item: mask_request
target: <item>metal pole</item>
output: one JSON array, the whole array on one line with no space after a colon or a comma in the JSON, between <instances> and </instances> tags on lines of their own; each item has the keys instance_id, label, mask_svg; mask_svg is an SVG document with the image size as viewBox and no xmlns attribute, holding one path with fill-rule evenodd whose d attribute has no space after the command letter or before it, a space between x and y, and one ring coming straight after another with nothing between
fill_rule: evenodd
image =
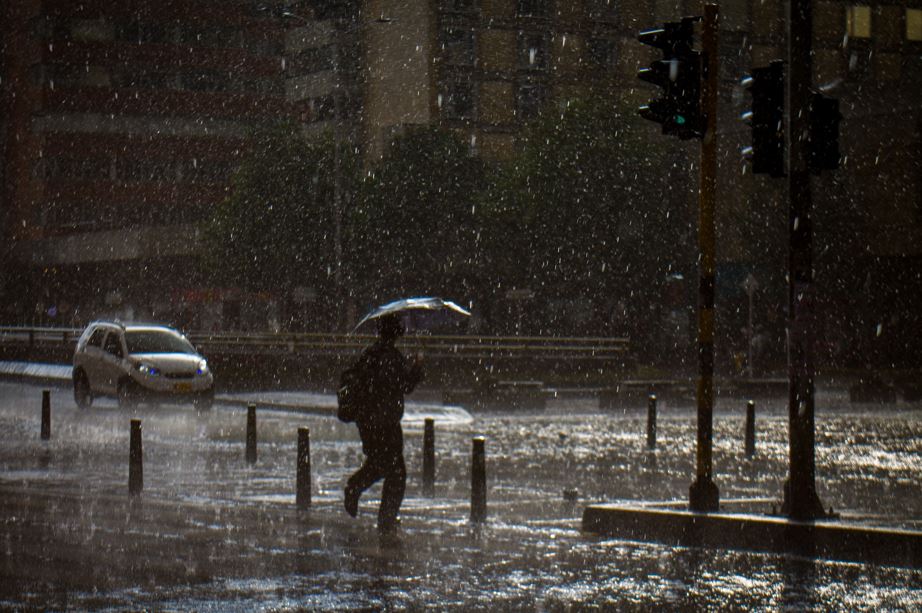
<instances>
[{"instance_id":1,"label":"metal pole","mask_svg":"<svg viewBox=\"0 0 922 613\"><path fill-rule=\"evenodd\" d=\"M651 394L648 399L647 426L647 447L653 450L656 446L657 425L656 422L657 414L657 399L656 395Z\"/></svg>"},{"instance_id":2,"label":"metal pole","mask_svg":"<svg viewBox=\"0 0 922 613\"><path fill-rule=\"evenodd\" d=\"M296 488L296 506L300 509L305 509L311 506L311 483L310 446L310 430L306 427L300 427L298 430Z\"/></svg>"},{"instance_id":3,"label":"metal pole","mask_svg":"<svg viewBox=\"0 0 922 613\"><path fill-rule=\"evenodd\" d=\"M132 419L130 423L129 475L129 495L139 495L143 489L143 463L142 440L141 420L137 419Z\"/></svg>"},{"instance_id":4,"label":"metal pole","mask_svg":"<svg viewBox=\"0 0 922 613\"><path fill-rule=\"evenodd\" d=\"M434 492L435 470L434 431L434 420L426 417L425 422L423 448L423 492L425 496L432 496Z\"/></svg>"},{"instance_id":5,"label":"metal pole","mask_svg":"<svg viewBox=\"0 0 922 613\"><path fill-rule=\"evenodd\" d=\"M719 507L719 491L712 479L713 408L715 268L715 232L714 209L716 196L717 146L716 116L717 110L718 40L719 13L717 5L706 4L702 35L703 84L701 103L706 116L706 131L702 142L699 202L699 226L698 231L700 258L699 269L698 340L699 366L699 379L697 387L697 437L696 478L689 489L689 508L696 511L716 511Z\"/></svg>"},{"instance_id":6,"label":"metal pole","mask_svg":"<svg viewBox=\"0 0 922 613\"><path fill-rule=\"evenodd\" d=\"M51 427L50 422L51 418L50 407L50 390L43 390L42 395L41 422L41 440L49 440L51 436Z\"/></svg>"},{"instance_id":7,"label":"metal pole","mask_svg":"<svg viewBox=\"0 0 922 613\"><path fill-rule=\"evenodd\" d=\"M485 521L487 513L486 504L486 478L485 455L485 441L484 437L474 437L472 441L471 488L471 521L478 522Z\"/></svg>"},{"instance_id":8,"label":"metal pole","mask_svg":"<svg viewBox=\"0 0 922 613\"><path fill-rule=\"evenodd\" d=\"M789 475L784 491L783 514L800 519L812 519L826 516L815 487L814 416L814 373L812 329L814 325L814 293L812 255L812 199L808 161L808 141L812 75L812 6L810 0L788 0L788 80L785 124L787 133L789 218L789 293L788 358L790 385L789 390Z\"/></svg>"},{"instance_id":9,"label":"metal pole","mask_svg":"<svg viewBox=\"0 0 922 613\"><path fill-rule=\"evenodd\" d=\"M246 462L251 464L256 462L257 458L257 443L256 420L256 404L249 404L247 408L246 450Z\"/></svg>"}]
</instances>

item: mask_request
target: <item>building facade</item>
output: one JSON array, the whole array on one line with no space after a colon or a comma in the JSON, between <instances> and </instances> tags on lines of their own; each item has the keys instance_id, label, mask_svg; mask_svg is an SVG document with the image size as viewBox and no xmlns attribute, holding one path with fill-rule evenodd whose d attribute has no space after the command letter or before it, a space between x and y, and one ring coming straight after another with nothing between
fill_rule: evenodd
<instances>
[{"instance_id":1,"label":"building facade","mask_svg":"<svg viewBox=\"0 0 922 613\"><path fill-rule=\"evenodd\" d=\"M212 288L196 263L198 225L227 193L230 177L255 126L285 118L299 122L306 135L329 131L359 148L370 165L393 136L410 125L439 125L453 130L486 160L513 157L522 128L543 109L594 93L611 97L613 103L639 107L655 94L635 73L655 58L654 50L636 42L637 31L702 11L703 2L674 0L304 0L296 1L136 0L114 4L93 0L4 0L2 26L2 211L5 320L57 323L133 306L136 315L176 318L190 303L239 301L231 288ZM817 275L831 323L860 327L861 337L902 339L917 321L910 303L922 293L918 262L922 261L922 121L917 94L922 85L922 1L858 2L831 0L813 3L815 86L841 101L842 168L814 179ZM749 102L737 82L749 69L786 56L786 4L780 0L720 2L718 257L726 333L732 337L741 319L739 272L753 272L760 282L763 317L783 323L786 222L783 181L748 174L738 152L748 141L748 128L736 119ZM698 148L675 142L675 165L667 179L684 181L676 206L695 219ZM650 139L664 138L651 123Z\"/></svg>"}]
</instances>

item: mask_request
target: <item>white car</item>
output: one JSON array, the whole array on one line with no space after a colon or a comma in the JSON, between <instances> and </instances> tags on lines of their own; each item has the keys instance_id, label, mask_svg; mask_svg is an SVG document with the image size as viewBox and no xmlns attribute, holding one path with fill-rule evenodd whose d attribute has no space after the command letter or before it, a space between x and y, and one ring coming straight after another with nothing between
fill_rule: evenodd
<instances>
[{"instance_id":1,"label":"white car","mask_svg":"<svg viewBox=\"0 0 922 613\"><path fill-rule=\"evenodd\" d=\"M205 359L182 334L171 328L157 325L123 324L116 322L97 321L90 324L82 334L77 344L73 361L73 379L75 400L79 408L89 408L95 396L116 396L121 407L133 407L140 401L192 401L198 409L207 409L212 406L214 394L214 378Z\"/></svg>"}]
</instances>

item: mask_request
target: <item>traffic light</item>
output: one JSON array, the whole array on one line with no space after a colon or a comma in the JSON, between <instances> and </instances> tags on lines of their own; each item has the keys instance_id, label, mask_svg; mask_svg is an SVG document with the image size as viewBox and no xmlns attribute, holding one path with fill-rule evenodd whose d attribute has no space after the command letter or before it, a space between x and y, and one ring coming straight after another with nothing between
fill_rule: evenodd
<instances>
[{"instance_id":1,"label":"traffic light","mask_svg":"<svg viewBox=\"0 0 922 613\"><path fill-rule=\"evenodd\" d=\"M784 165L785 137L784 132L784 68L782 60L774 60L766 67L752 69L752 74L743 78L740 83L752 96L752 108L740 117L752 127L752 145L743 149L743 157L751 161L753 173L759 174L764 173L776 177L785 176Z\"/></svg>"},{"instance_id":2,"label":"traffic light","mask_svg":"<svg viewBox=\"0 0 922 613\"><path fill-rule=\"evenodd\" d=\"M693 49L693 23L700 17L685 17L681 21L664 23L662 27L643 31L637 37L641 43L659 48L663 53L663 59L654 61L651 66L638 72L638 78L663 88L662 96L637 109L639 113L644 118L661 124L663 134L677 135L682 140L704 137L705 124L700 105L701 77L701 54Z\"/></svg>"},{"instance_id":3,"label":"traffic light","mask_svg":"<svg viewBox=\"0 0 922 613\"><path fill-rule=\"evenodd\" d=\"M808 164L810 171L814 174L820 174L822 170L836 170L839 166L840 157L839 142L839 124L842 117L839 110L839 100L828 97L818 92L814 92L811 98L809 124L809 153Z\"/></svg>"}]
</instances>

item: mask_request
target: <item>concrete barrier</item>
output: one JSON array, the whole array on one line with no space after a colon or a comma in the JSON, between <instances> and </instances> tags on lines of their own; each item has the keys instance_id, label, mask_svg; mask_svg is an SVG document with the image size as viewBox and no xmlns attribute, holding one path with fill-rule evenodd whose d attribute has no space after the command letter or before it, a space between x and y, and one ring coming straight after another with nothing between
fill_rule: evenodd
<instances>
[{"instance_id":1,"label":"concrete barrier","mask_svg":"<svg viewBox=\"0 0 922 613\"><path fill-rule=\"evenodd\" d=\"M591 505L584 510L582 524L583 531L637 541L656 542L672 545L787 553L827 559L888 564L918 568L922 566L922 531L877 528L847 524L833 520L811 522L797 521L775 516L716 513L700 513L684 510L659 509L627 505Z\"/></svg>"},{"instance_id":2,"label":"concrete barrier","mask_svg":"<svg viewBox=\"0 0 922 613\"><path fill-rule=\"evenodd\" d=\"M472 441L471 486L471 521L476 522L482 522L486 520L487 514L486 489L485 444L484 437L474 437Z\"/></svg>"},{"instance_id":3,"label":"concrete barrier","mask_svg":"<svg viewBox=\"0 0 922 613\"><path fill-rule=\"evenodd\" d=\"M657 429L657 399L656 395L651 394L648 399L647 420L647 448L651 450L655 449L656 445Z\"/></svg>"},{"instance_id":4,"label":"concrete barrier","mask_svg":"<svg viewBox=\"0 0 922 613\"><path fill-rule=\"evenodd\" d=\"M311 475L310 452L309 439L310 441L310 428L302 427L298 428L296 484L296 506L300 509L305 509L309 508L312 502L311 495Z\"/></svg>"},{"instance_id":5,"label":"concrete barrier","mask_svg":"<svg viewBox=\"0 0 922 613\"><path fill-rule=\"evenodd\" d=\"M51 425L50 390L43 390L42 395L41 422L41 431L40 436L42 440L49 440L51 437Z\"/></svg>"},{"instance_id":6,"label":"concrete barrier","mask_svg":"<svg viewBox=\"0 0 922 613\"><path fill-rule=\"evenodd\" d=\"M434 431L434 420L431 418L426 418L424 422L423 461L423 468L422 472L423 482L423 495L430 497L434 495L435 469L435 459L434 442L435 438Z\"/></svg>"},{"instance_id":7,"label":"concrete barrier","mask_svg":"<svg viewBox=\"0 0 922 613\"><path fill-rule=\"evenodd\" d=\"M247 408L246 446L246 462L253 465L257 460L257 442L256 419L256 404L249 404Z\"/></svg>"},{"instance_id":8,"label":"concrete barrier","mask_svg":"<svg viewBox=\"0 0 922 613\"><path fill-rule=\"evenodd\" d=\"M747 402L745 428L745 453L746 457L753 457L755 453L755 405L754 401L750 400Z\"/></svg>"},{"instance_id":9,"label":"concrete barrier","mask_svg":"<svg viewBox=\"0 0 922 613\"><path fill-rule=\"evenodd\" d=\"M130 422L129 474L129 495L139 495L143 489L143 461L142 438L141 420L133 418Z\"/></svg>"}]
</instances>

